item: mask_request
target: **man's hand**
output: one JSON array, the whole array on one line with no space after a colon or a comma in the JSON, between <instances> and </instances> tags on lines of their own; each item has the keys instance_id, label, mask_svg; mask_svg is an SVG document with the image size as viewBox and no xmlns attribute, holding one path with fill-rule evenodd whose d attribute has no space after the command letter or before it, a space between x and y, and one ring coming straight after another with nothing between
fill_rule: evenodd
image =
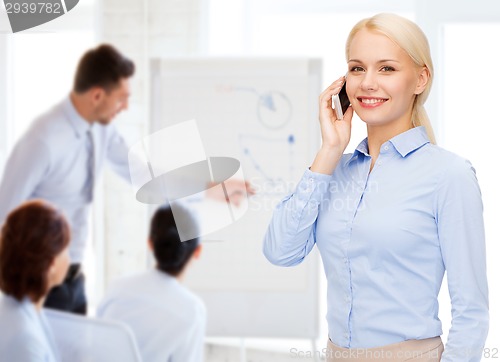
<instances>
[{"instance_id":1,"label":"man's hand","mask_svg":"<svg viewBox=\"0 0 500 362\"><path fill-rule=\"evenodd\" d=\"M214 187L220 184L214 182L209 184L206 193L206 197L217 201L221 201L229 202L234 205L239 206L239 205L246 195L250 196L255 194L255 190L251 187L250 182L239 179L229 179L221 184L223 187Z\"/></svg>"}]
</instances>

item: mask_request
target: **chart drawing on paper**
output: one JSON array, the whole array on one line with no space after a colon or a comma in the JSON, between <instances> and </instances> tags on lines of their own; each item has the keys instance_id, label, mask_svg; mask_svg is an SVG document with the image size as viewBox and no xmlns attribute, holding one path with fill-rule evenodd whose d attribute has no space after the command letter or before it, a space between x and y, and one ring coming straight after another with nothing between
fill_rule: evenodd
<instances>
[{"instance_id":1,"label":"chart drawing on paper","mask_svg":"<svg viewBox=\"0 0 500 362\"><path fill-rule=\"evenodd\" d=\"M321 61L307 59L165 59L152 62L152 95L150 133L192 118L196 120L207 155L239 159L245 180L251 181L257 193L248 200L248 210L242 218L233 224L210 235L208 239L218 241L204 243L203 255L190 271L186 283L202 296L212 316L208 326L208 335L312 337L317 333L316 326L318 275L318 257L314 251L301 265L291 268L279 268L270 264L262 254L262 241L276 204L292 190L308 166L319 146L319 132L317 118L317 100L321 84ZM296 310L307 311L297 317Z\"/></svg>"}]
</instances>

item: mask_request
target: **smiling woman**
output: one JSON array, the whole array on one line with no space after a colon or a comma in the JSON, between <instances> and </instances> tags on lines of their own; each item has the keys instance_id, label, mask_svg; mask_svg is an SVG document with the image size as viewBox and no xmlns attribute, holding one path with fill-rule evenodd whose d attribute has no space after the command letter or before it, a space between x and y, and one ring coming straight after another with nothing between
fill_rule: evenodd
<instances>
[{"instance_id":1,"label":"smiling woman","mask_svg":"<svg viewBox=\"0 0 500 362\"><path fill-rule=\"evenodd\" d=\"M378 88L378 80L382 80L381 87L387 87L393 96L400 95L394 99L401 107L393 116L407 118L408 115L399 113L410 111L410 117L413 126L424 126L431 142L436 143L433 131L423 105L427 99L431 88L433 77L433 64L430 54L429 45L425 36L417 25L405 19L390 21L384 21L384 15L377 19L370 18L360 22L353 28L348 38L346 48L346 56L350 72L353 76L362 74L362 78L358 77L349 77L348 92L356 88L356 81L362 80L361 88L363 89L361 96L367 98L373 97L373 81ZM363 61L367 62L367 69L363 69ZM356 100L356 94L351 94L351 99ZM371 103L366 99L362 104ZM355 84L350 85L351 81Z\"/></svg>"},{"instance_id":2,"label":"smiling woman","mask_svg":"<svg viewBox=\"0 0 500 362\"><path fill-rule=\"evenodd\" d=\"M362 29L355 35L350 43L349 71L347 85L347 93L357 114L367 124L368 128L386 128L396 135L410 128L415 121L411 117L416 96L422 93L429 79L429 69L425 66L417 67L407 53L393 42L385 35L365 29Z\"/></svg>"},{"instance_id":3,"label":"smiling woman","mask_svg":"<svg viewBox=\"0 0 500 362\"><path fill-rule=\"evenodd\" d=\"M327 316L329 335L327 361L373 361L373 356L384 356L383 361L479 361L488 331L488 292L485 263L485 248L482 200L474 169L468 161L435 145L432 132L423 105L430 91L433 71L429 48L425 35L413 22L393 14L380 14L358 22L348 37L346 49L349 73L331 84L321 95L319 101L322 144L310 169L306 170L294 193L282 201L275 211L264 241L264 255L275 265L288 266L299 265L316 244L321 254L328 283L328 311ZM452 305L453 321L444 353L440 336L443 332L438 315L438 294L446 270ZM354 111L367 126L368 137L359 144L354 153L343 154L351 138L351 122ZM332 96L338 94L344 82L352 105L339 121L332 107ZM359 187L332 188L332 184L351 184Z\"/></svg>"}]
</instances>

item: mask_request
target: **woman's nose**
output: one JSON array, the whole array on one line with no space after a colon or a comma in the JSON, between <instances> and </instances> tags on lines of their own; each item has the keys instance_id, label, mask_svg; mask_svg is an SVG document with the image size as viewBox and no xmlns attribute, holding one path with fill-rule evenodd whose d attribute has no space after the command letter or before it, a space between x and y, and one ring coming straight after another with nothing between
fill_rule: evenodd
<instances>
[{"instance_id":1,"label":"woman's nose","mask_svg":"<svg viewBox=\"0 0 500 362\"><path fill-rule=\"evenodd\" d=\"M364 76L360 85L363 90L369 91L373 91L378 89L377 81L376 76L373 72L366 72Z\"/></svg>"}]
</instances>

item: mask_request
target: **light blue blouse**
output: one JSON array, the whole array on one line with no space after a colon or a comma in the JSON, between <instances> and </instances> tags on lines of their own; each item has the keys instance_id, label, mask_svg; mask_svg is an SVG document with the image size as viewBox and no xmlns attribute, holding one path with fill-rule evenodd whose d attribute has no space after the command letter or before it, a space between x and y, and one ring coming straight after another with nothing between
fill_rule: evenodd
<instances>
[{"instance_id":1,"label":"light blue blouse","mask_svg":"<svg viewBox=\"0 0 500 362\"><path fill-rule=\"evenodd\" d=\"M288 196L277 206L264 241L264 254L274 265L291 266L299 264L316 244L322 257L328 285L328 309L327 316L329 336L335 344L348 348L366 348L382 346L411 339L423 339L442 335L442 329L438 314L438 294L446 271L452 306L452 323L442 362L480 361L489 326L484 229L481 196L474 169L469 162L429 142L424 127L417 127L401 134L384 143L374 167L370 173L371 157L368 152L367 139L360 143L353 154L344 154L332 176L306 171L295 192Z\"/></svg>"},{"instance_id":2,"label":"light blue blouse","mask_svg":"<svg viewBox=\"0 0 500 362\"><path fill-rule=\"evenodd\" d=\"M56 362L60 361L56 345L49 325L42 310L38 313L33 303L29 300L25 299L21 302L10 296L2 295L0 299L0 361L29 362Z\"/></svg>"}]
</instances>

